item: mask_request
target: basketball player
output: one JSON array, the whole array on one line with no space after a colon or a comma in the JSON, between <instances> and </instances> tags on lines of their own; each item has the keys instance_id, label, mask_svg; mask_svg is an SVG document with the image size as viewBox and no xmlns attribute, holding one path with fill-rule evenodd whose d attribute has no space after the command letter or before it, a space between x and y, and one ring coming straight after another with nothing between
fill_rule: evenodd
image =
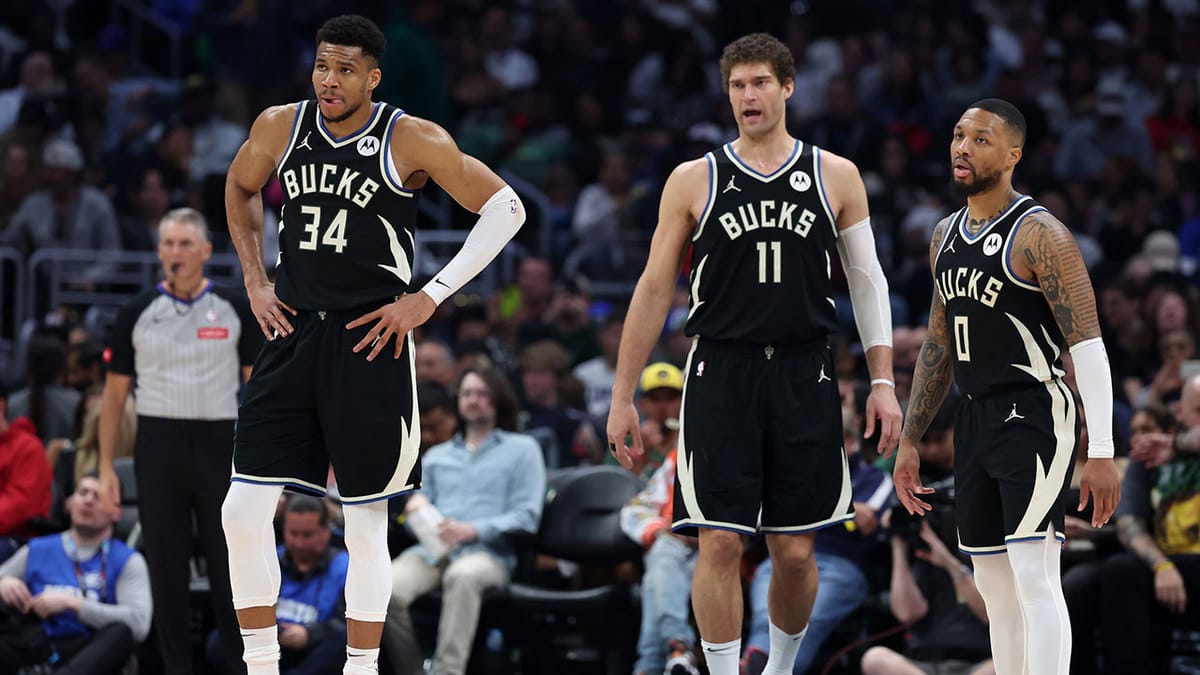
<instances>
[{"instance_id":1,"label":"basketball player","mask_svg":"<svg viewBox=\"0 0 1200 675\"><path fill-rule=\"evenodd\" d=\"M479 161L463 154L443 128L370 98L380 81L379 62L386 40L377 25L359 16L339 16L319 28L312 79L316 100L269 108L258 117L230 169L225 193L231 234L240 257L252 310L268 340L256 361L237 423L232 484L222 510L230 553L233 602L241 625L249 674L279 672L274 607L281 580L270 523L283 487L324 494L327 467L332 463L345 509L345 539L350 558L346 594L348 643L345 673L376 673L380 636L390 596L391 562L387 547L387 499L419 487L419 435L411 329L429 319L438 304L482 270L514 235L524 220L523 206L514 191ZM412 288L413 232L418 191L431 178L461 204L481 216L458 254L422 289ZM261 189L274 173L284 190L276 284L269 282L263 266Z\"/></svg>"},{"instance_id":2,"label":"basketball player","mask_svg":"<svg viewBox=\"0 0 1200 675\"><path fill-rule=\"evenodd\" d=\"M671 303L682 257L692 247L691 296L686 331L694 340L686 362L678 447L673 528L688 532L699 529L699 555L693 582L693 603L708 668L713 675L737 675L743 609L738 571L743 535L765 530L775 570L769 591L770 649L766 673L790 673L816 596L817 572L812 553L814 531L854 518L848 470L842 442L840 397L827 336L838 329L830 278L835 247L848 279L856 319L873 381L867 404L869 436L878 428L881 448L895 446L901 418L892 375L891 323L887 284L877 259L864 186L853 162L788 136L784 120L786 100L794 93L793 60L787 47L770 35L753 33L726 46L719 65L739 131L738 139L674 169L665 186L648 263L633 295L622 339L608 425L609 448L625 466L644 453L632 393Z\"/></svg>"},{"instance_id":3,"label":"basketball player","mask_svg":"<svg viewBox=\"0 0 1200 675\"><path fill-rule=\"evenodd\" d=\"M1060 581L1059 558L1064 525L1063 495L1070 484L1079 423L1072 393L1062 380L1061 352L1069 348L1088 424L1088 459L1081 478L1081 511L1090 497L1094 499L1093 525L1098 528L1109 520L1119 500L1119 479L1113 460L1111 375L1099 328L1092 286L1078 249L1068 229L1040 204L1012 189L1012 172L1021 159L1026 127L1022 114L1006 100L986 99L973 104L959 119L950 145L954 191L966 198L967 205L936 225L929 254L937 288L930 309L928 334L916 367L906 422L894 472L897 495L909 513L924 514L930 507L920 496L932 491L919 483L916 444L944 399L953 377L966 399L956 414L955 475L960 550L973 556L977 586L986 602L995 667L999 675L1066 673L1070 659L1070 626Z\"/></svg>"}]
</instances>

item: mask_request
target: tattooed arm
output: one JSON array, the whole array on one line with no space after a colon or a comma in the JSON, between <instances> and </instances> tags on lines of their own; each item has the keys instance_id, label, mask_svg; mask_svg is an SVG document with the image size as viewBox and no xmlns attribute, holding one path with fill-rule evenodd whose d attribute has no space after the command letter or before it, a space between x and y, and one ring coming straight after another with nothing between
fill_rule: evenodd
<instances>
[{"instance_id":1,"label":"tattooed arm","mask_svg":"<svg viewBox=\"0 0 1200 675\"><path fill-rule=\"evenodd\" d=\"M927 335L919 354L914 372L903 435L908 441L915 443L919 441L943 403L952 383L953 363L950 357L950 339L945 313L945 305L935 283L935 287L929 314ZM930 265L932 269L946 233L950 218L945 218L935 227L930 246Z\"/></svg>"},{"instance_id":2,"label":"tattooed arm","mask_svg":"<svg viewBox=\"0 0 1200 675\"><path fill-rule=\"evenodd\" d=\"M1162 551L1148 532L1142 519L1135 515L1125 514L1119 516L1117 520L1118 537L1125 548L1133 553L1149 567L1153 570L1155 595L1159 603L1176 613L1182 613L1187 607L1187 590L1182 576L1173 562Z\"/></svg>"},{"instance_id":3,"label":"tattooed arm","mask_svg":"<svg viewBox=\"0 0 1200 675\"><path fill-rule=\"evenodd\" d=\"M1092 525L1100 528L1111 517L1120 499L1120 478L1112 459L1114 455L1112 428L1113 389L1110 368L1100 333L1094 291L1084 262L1072 235L1064 225L1047 211L1040 211L1029 215L1020 225L1014 237L1014 250L1021 252L1010 260L1016 274L1024 279L1036 279L1071 352L1075 366L1075 380L1088 420L1089 444L1087 452L1088 460L1081 475L1079 510L1084 510L1090 495L1095 501Z\"/></svg>"},{"instance_id":4,"label":"tattooed arm","mask_svg":"<svg viewBox=\"0 0 1200 675\"><path fill-rule=\"evenodd\" d=\"M1017 276L1026 279L1036 279L1066 340L1067 346L1073 347L1080 343L1100 336L1094 291L1085 265L1073 236L1063 223L1048 212L1040 211L1029 215L1021 224L1015 236L1013 257L1010 261Z\"/></svg>"},{"instance_id":5,"label":"tattooed arm","mask_svg":"<svg viewBox=\"0 0 1200 675\"><path fill-rule=\"evenodd\" d=\"M943 402L952 382L953 365L948 355L950 338L947 327L945 306L935 282L935 287L929 315L927 336L919 355L915 369L904 427L893 472L893 480L899 501L910 514L922 515L932 507L918 496L931 493L933 489L922 486L919 475L919 458L915 445L924 434ZM931 237L930 260L932 272L951 218L947 217L937 224Z\"/></svg>"}]
</instances>

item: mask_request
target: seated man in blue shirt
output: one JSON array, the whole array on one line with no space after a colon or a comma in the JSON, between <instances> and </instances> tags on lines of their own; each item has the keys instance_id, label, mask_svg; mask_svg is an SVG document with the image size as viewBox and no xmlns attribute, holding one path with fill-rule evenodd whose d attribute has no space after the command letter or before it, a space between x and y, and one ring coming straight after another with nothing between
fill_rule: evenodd
<instances>
[{"instance_id":1,"label":"seated man in blue shirt","mask_svg":"<svg viewBox=\"0 0 1200 675\"><path fill-rule=\"evenodd\" d=\"M276 610L281 651L281 673L288 675L322 675L341 671L345 659L346 622L344 616L344 592L348 563L348 552L330 546L331 530L328 510L320 499L309 495L290 495L284 510L282 531L284 542L278 549L282 578ZM209 665L220 672L223 664L217 633L214 629L208 640Z\"/></svg>"},{"instance_id":2,"label":"seated man in blue shirt","mask_svg":"<svg viewBox=\"0 0 1200 675\"><path fill-rule=\"evenodd\" d=\"M405 506L409 521L425 519L436 510L440 517L434 539L408 548L394 561L392 594L382 642L397 675L410 675L420 670L423 659L408 611L415 598L441 587L442 607L432 671L438 675L463 675L470 657L484 592L508 586L517 556L509 534L535 534L539 524L546 487L544 460L539 444L529 436L510 432L516 427L516 400L507 381L493 370L467 369L458 382L458 410L462 425L454 440L431 447L423 457L423 487Z\"/></svg>"},{"instance_id":3,"label":"seated man in blue shirt","mask_svg":"<svg viewBox=\"0 0 1200 675\"><path fill-rule=\"evenodd\" d=\"M0 567L0 606L6 618L0 630L0 675L14 674L26 666L48 665L54 672L111 675L121 672L134 649L148 634L153 612L147 568L143 556L112 537L115 512L100 493L98 478L92 473L81 478L65 505L72 524L68 531L31 540Z\"/></svg>"}]
</instances>

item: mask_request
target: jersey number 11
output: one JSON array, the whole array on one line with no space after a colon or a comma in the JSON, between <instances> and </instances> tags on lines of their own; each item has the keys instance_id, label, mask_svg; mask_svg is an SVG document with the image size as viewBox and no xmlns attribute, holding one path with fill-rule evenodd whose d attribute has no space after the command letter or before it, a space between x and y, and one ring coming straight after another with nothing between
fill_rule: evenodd
<instances>
[{"instance_id":1,"label":"jersey number 11","mask_svg":"<svg viewBox=\"0 0 1200 675\"><path fill-rule=\"evenodd\" d=\"M756 246L758 253L758 261L759 283L781 283L781 246L779 241L771 242L758 242ZM770 259L768 259L768 249L770 253Z\"/></svg>"}]
</instances>

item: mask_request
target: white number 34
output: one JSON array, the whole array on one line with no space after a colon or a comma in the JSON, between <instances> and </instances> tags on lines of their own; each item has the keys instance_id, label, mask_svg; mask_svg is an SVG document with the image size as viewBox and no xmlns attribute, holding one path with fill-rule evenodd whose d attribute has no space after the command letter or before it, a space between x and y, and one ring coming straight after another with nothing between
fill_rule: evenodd
<instances>
[{"instance_id":1,"label":"white number 34","mask_svg":"<svg viewBox=\"0 0 1200 675\"><path fill-rule=\"evenodd\" d=\"M324 234L320 238L321 244L333 247L336 253L342 253L348 242L345 236L345 231L347 219L347 209L339 209L325 229ZM302 206L300 211L306 218L304 225L306 237L298 244L300 249L313 251L317 250L318 238L321 222L321 208L314 206Z\"/></svg>"}]
</instances>

